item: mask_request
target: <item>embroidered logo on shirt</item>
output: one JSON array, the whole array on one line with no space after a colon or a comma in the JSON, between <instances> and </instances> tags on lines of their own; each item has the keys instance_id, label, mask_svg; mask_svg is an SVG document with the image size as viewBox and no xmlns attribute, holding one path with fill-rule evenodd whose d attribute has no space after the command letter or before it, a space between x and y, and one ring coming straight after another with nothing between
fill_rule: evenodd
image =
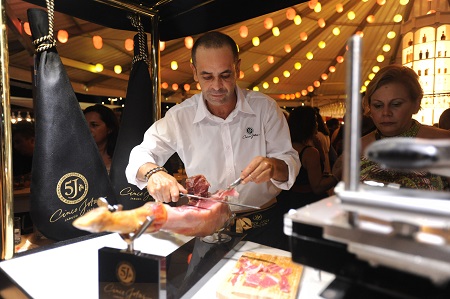
<instances>
[{"instance_id":1,"label":"embroidered logo on shirt","mask_svg":"<svg viewBox=\"0 0 450 299\"><path fill-rule=\"evenodd\" d=\"M244 134L242 138L245 139L253 139L253 137L256 137L260 135L261 134L254 133L254 129L252 127L248 127L246 130L246 134Z\"/></svg>"}]
</instances>

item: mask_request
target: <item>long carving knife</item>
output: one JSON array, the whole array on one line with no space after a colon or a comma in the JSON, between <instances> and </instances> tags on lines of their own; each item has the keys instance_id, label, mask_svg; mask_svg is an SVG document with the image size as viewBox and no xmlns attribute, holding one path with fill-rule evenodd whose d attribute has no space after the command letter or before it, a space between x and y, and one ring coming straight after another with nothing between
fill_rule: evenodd
<instances>
[{"instance_id":1,"label":"long carving knife","mask_svg":"<svg viewBox=\"0 0 450 299\"><path fill-rule=\"evenodd\" d=\"M238 203L230 202L222 200L206 197L199 196L190 194L185 194L180 192L180 196L184 196L189 198L193 198L201 200L207 200L217 202L219 203L231 205L243 207L254 209L260 209L260 207L249 205Z\"/></svg>"}]
</instances>

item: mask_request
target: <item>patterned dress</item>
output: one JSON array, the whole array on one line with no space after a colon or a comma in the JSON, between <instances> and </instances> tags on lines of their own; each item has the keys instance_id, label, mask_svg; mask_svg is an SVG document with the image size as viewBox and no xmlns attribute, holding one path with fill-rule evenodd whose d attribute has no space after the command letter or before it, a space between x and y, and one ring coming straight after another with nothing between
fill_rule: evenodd
<instances>
[{"instance_id":1,"label":"patterned dress","mask_svg":"<svg viewBox=\"0 0 450 299\"><path fill-rule=\"evenodd\" d=\"M411 171L405 172L381 168L379 164L369 160L366 156L361 156L361 169L360 178L361 182L366 181L374 181L384 183L394 183L398 184L402 187L416 189L420 189L440 191L448 191L450 190L448 182L446 178L438 175L435 175L425 171ZM394 137L416 137L421 125L421 124L414 119L412 126L406 132ZM376 130L375 135L377 140L390 137L382 136L380 132Z\"/></svg>"}]
</instances>

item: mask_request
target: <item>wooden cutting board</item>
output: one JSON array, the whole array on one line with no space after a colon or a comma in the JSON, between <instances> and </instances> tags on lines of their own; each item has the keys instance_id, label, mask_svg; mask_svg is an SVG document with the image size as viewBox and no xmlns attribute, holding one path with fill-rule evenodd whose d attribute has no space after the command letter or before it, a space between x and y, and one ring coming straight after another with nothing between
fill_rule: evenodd
<instances>
[{"instance_id":1,"label":"wooden cutting board","mask_svg":"<svg viewBox=\"0 0 450 299\"><path fill-rule=\"evenodd\" d=\"M261 254L250 252L245 252L239 259L235 266L225 279L219 286L216 292L217 298L224 299L236 298L237 299L247 298L258 299L270 299L274 298L287 299L295 299L297 296L298 289L303 268L302 266L293 262L290 257L286 257L266 254Z\"/></svg>"}]
</instances>

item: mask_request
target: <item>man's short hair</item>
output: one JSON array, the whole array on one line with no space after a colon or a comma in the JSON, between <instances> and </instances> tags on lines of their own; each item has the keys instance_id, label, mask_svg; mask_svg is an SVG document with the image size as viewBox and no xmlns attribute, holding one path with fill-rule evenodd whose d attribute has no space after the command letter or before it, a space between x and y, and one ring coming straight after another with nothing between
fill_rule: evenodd
<instances>
[{"instance_id":1,"label":"man's short hair","mask_svg":"<svg viewBox=\"0 0 450 299\"><path fill-rule=\"evenodd\" d=\"M225 46L229 46L231 48L235 62L239 61L238 47L235 41L229 36L220 32L216 31L212 31L205 34L197 39L192 48L191 56L192 62L195 67L196 63L196 54L198 47L212 48L216 49L221 48Z\"/></svg>"}]
</instances>

